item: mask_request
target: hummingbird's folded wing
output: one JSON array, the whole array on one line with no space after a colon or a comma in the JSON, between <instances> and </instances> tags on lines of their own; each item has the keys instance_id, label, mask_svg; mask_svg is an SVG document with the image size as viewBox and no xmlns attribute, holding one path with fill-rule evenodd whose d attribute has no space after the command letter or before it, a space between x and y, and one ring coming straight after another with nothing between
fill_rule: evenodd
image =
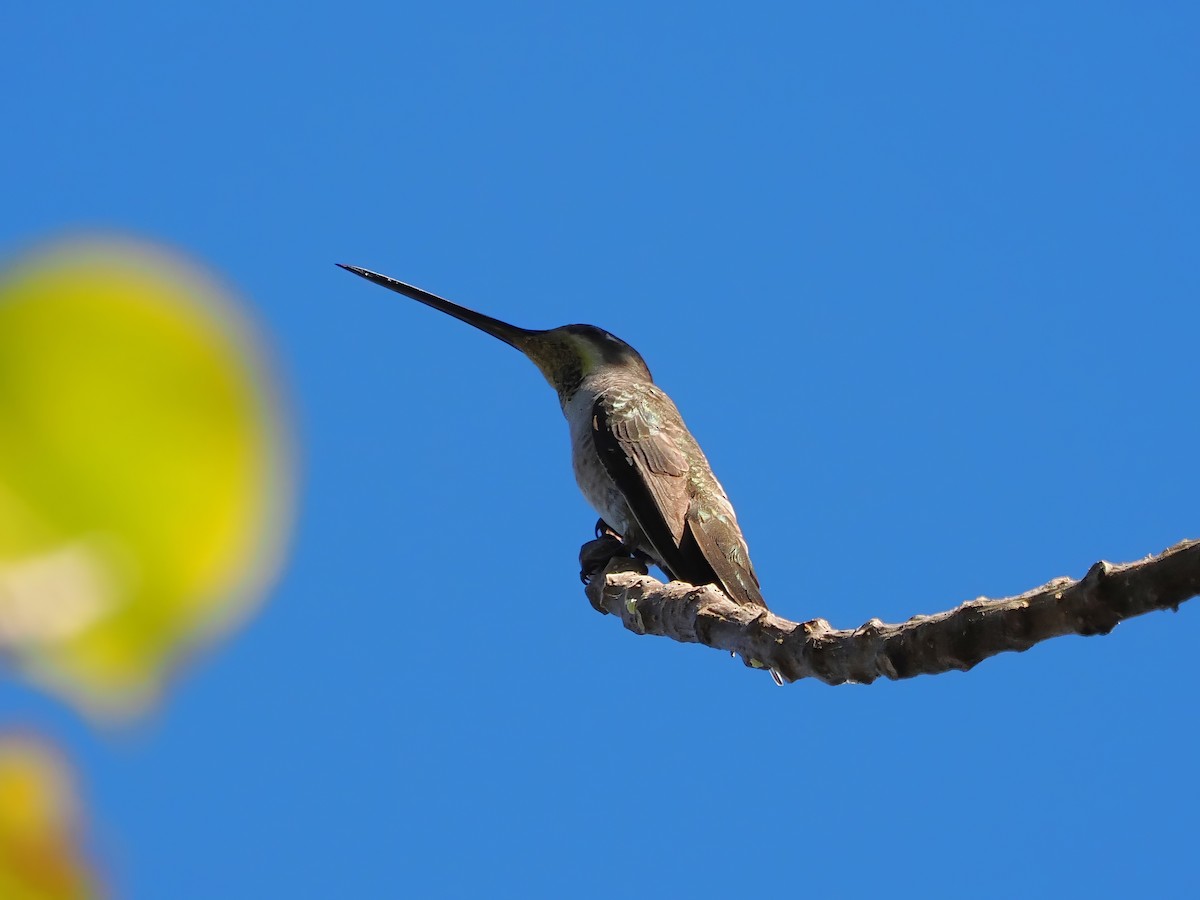
<instances>
[{"instance_id":1,"label":"hummingbird's folded wing","mask_svg":"<svg viewBox=\"0 0 1200 900\"><path fill-rule=\"evenodd\" d=\"M650 423L638 405L623 402L620 397L601 395L595 402L592 411L593 442L603 464L624 498L643 535L653 548L658 561L672 578L684 579L689 568L680 552L690 500L687 487L688 460L669 436Z\"/></svg>"},{"instance_id":2,"label":"hummingbird's folded wing","mask_svg":"<svg viewBox=\"0 0 1200 900\"><path fill-rule=\"evenodd\" d=\"M670 578L694 584L719 584L734 601L747 606L766 607L731 505L709 474L705 502L697 502L696 487L689 482L690 467L686 453L676 444L675 436L649 420L643 404L625 402L618 396L600 395L592 408L593 443L606 469L623 496L644 537L653 547L657 561Z\"/></svg>"},{"instance_id":3,"label":"hummingbird's folded wing","mask_svg":"<svg viewBox=\"0 0 1200 900\"><path fill-rule=\"evenodd\" d=\"M715 513L694 501L689 512L683 547L685 554L693 542L717 575L717 579L728 595L742 606L767 607L762 596L758 579L749 560L748 549L740 531L734 523L732 507L728 507L728 513Z\"/></svg>"}]
</instances>

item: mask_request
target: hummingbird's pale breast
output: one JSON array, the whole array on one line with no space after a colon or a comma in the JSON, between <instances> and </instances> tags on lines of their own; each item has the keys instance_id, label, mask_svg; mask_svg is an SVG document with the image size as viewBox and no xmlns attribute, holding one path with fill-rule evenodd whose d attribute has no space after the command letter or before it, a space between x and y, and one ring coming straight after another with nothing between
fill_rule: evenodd
<instances>
[{"instance_id":1,"label":"hummingbird's pale breast","mask_svg":"<svg viewBox=\"0 0 1200 900\"><path fill-rule=\"evenodd\" d=\"M624 496L610 475L595 446L592 410L599 396L607 390L618 390L611 377L589 377L563 405L563 413L568 423L571 441L573 469L577 483L586 500L607 524L623 536L636 530L636 525ZM645 551L650 552L653 548L645 547Z\"/></svg>"}]
</instances>

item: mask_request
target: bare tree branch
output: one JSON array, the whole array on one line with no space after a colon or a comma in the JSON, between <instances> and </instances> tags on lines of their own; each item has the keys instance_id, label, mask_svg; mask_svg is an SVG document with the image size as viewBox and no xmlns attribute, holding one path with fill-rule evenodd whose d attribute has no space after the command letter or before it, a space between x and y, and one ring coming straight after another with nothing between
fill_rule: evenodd
<instances>
[{"instance_id":1,"label":"bare tree branch","mask_svg":"<svg viewBox=\"0 0 1200 900\"><path fill-rule=\"evenodd\" d=\"M1098 561L1080 581L1062 577L1016 597L994 600L981 598L932 616L916 616L902 624L886 624L875 618L854 630L835 630L824 618L798 624L766 611L739 607L715 587L661 582L647 576L637 561L622 557L613 558L587 588L587 595L597 611L618 616L631 632L669 637L677 641L699 643L739 655L751 666L775 669L788 682L812 676L832 685L848 682L869 683L882 676L892 679L969 669L986 658L1005 651L1023 651L1041 641L1067 634L1108 634L1120 621L1156 610L1174 609L1200 592L1200 540L1188 540L1152 557L1120 566ZM593 559L614 546L597 541L584 545L580 558Z\"/></svg>"}]
</instances>

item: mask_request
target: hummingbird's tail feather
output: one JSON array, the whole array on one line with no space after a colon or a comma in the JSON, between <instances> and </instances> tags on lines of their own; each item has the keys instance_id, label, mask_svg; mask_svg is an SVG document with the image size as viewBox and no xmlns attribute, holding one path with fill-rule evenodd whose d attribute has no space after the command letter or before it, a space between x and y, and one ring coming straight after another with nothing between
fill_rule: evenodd
<instances>
[{"instance_id":1,"label":"hummingbird's tail feather","mask_svg":"<svg viewBox=\"0 0 1200 900\"><path fill-rule=\"evenodd\" d=\"M714 581L739 605L766 609L767 605L761 593L758 580L750 563L744 540L736 526L715 516L697 511L694 504L688 515L686 527L680 549L687 558L698 554L715 576ZM689 545L696 548L697 554L691 554Z\"/></svg>"},{"instance_id":2,"label":"hummingbird's tail feather","mask_svg":"<svg viewBox=\"0 0 1200 900\"><path fill-rule=\"evenodd\" d=\"M737 526L726 520L700 512L694 504L689 511L680 551L686 557L700 556L701 560L697 570L706 569L712 573L711 577L702 575L699 579L682 578L694 584L713 583L721 587L730 598L743 607L767 610L767 606L759 588L759 582L750 562L745 542ZM785 682L782 674L774 667L767 667L775 684L782 687ZM763 667L757 661L748 661L748 666Z\"/></svg>"}]
</instances>

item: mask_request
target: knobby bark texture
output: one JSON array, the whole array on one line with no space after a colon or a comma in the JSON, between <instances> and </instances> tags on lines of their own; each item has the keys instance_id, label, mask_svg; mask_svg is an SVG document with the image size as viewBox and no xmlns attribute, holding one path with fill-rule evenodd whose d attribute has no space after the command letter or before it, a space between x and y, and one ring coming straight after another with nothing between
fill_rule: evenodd
<instances>
[{"instance_id":1,"label":"knobby bark texture","mask_svg":"<svg viewBox=\"0 0 1200 900\"><path fill-rule=\"evenodd\" d=\"M897 679L971 668L981 661L1004 651L1023 651L1044 640L1068 634L1089 635L1108 634L1120 621L1156 610L1174 609L1200 592L1200 540L1188 540L1154 556L1120 566L1098 561L1080 581L1062 577L1018 596L1004 599L979 598L948 611L891 625L874 618L854 630L837 630L822 618L799 624L764 610L741 608L712 585L698 587L679 582L663 583L647 576L640 562L626 557L612 558L585 591L596 610L619 617L626 628L638 634L651 634L728 651L742 657L750 666L772 669L788 682L813 677L830 684L869 683L881 677ZM594 560L614 546L597 541L584 545L580 558Z\"/></svg>"}]
</instances>

